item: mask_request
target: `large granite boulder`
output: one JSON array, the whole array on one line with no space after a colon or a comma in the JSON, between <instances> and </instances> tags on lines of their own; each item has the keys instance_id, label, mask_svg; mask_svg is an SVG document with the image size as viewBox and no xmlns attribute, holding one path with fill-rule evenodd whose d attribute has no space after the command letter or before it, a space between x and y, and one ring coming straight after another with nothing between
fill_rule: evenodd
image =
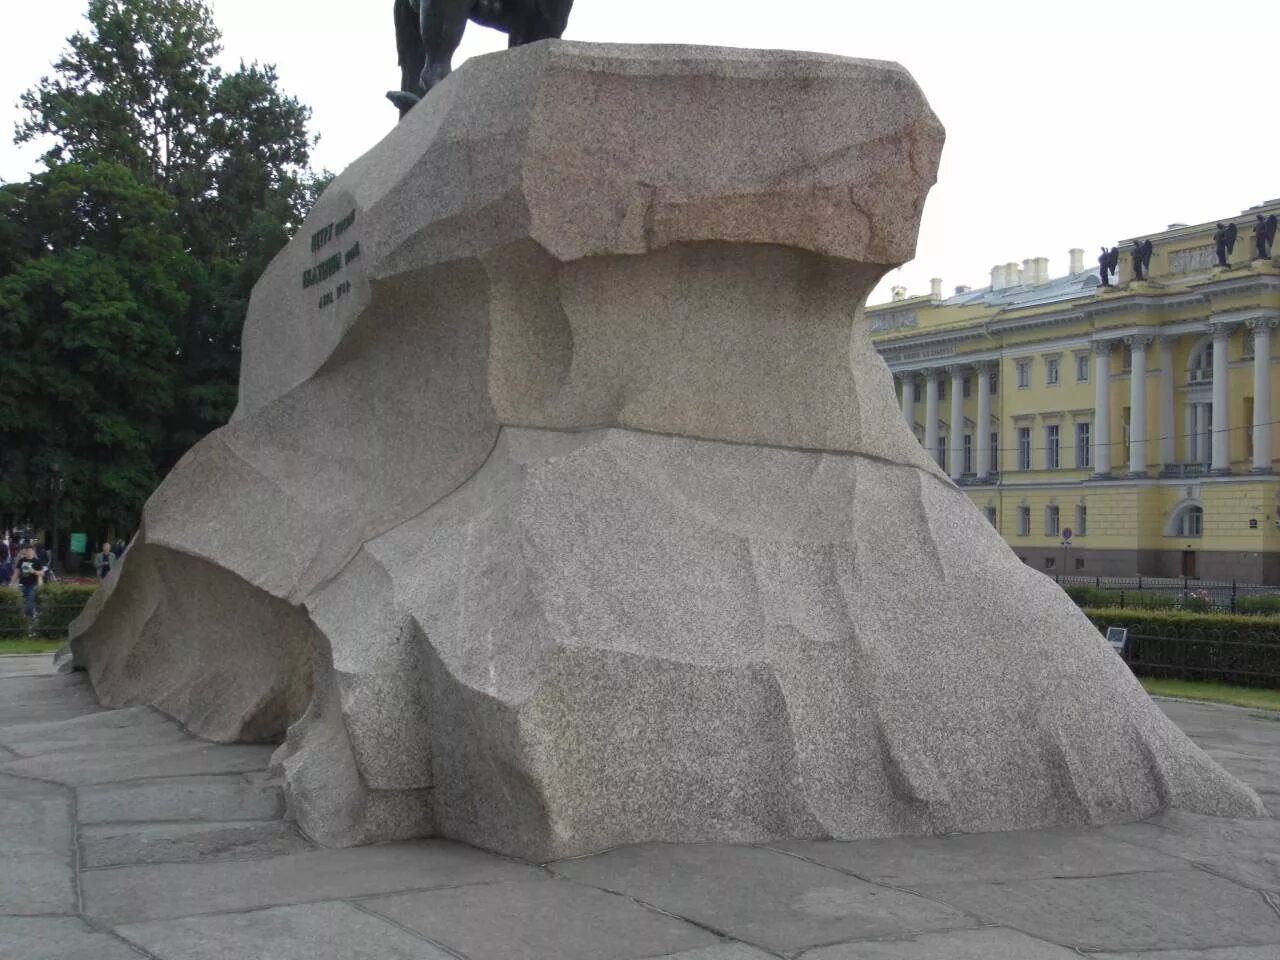
<instances>
[{"instance_id":1,"label":"large granite boulder","mask_svg":"<svg viewBox=\"0 0 1280 960\"><path fill-rule=\"evenodd\" d=\"M805 54L547 42L468 62L324 193L301 235L276 258L255 291L246 328L240 402L233 422L192 449L152 499L122 568L74 626L73 650L106 704L153 704L211 740L277 740L293 815L320 842L342 844L436 834L540 861L637 841L758 840L994 830L1140 818L1169 805L1221 815L1265 815L1259 798L1216 766L1165 719L1075 605L1049 580L1023 566L902 426L888 372L872 348L860 304L881 275L912 256L920 212L936 172L943 132L910 77L896 65Z\"/></svg>"}]
</instances>

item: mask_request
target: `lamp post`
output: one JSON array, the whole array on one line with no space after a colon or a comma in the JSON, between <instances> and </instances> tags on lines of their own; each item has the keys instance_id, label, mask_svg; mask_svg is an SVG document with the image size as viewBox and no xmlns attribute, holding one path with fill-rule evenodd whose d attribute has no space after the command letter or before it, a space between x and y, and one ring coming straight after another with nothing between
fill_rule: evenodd
<instances>
[{"instance_id":1,"label":"lamp post","mask_svg":"<svg viewBox=\"0 0 1280 960\"><path fill-rule=\"evenodd\" d=\"M52 466L48 482L52 503L52 542L50 546L50 565L56 571L60 569L59 560L59 514L60 498L64 483L59 464L55 462Z\"/></svg>"}]
</instances>

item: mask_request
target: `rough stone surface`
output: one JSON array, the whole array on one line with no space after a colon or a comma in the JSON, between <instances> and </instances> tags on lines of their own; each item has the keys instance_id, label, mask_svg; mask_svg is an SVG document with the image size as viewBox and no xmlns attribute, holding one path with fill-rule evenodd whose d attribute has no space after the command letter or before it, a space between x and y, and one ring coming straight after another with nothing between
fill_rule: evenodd
<instances>
[{"instance_id":1,"label":"rough stone surface","mask_svg":"<svg viewBox=\"0 0 1280 960\"><path fill-rule=\"evenodd\" d=\"M292 814L306 834L329 846L439 834L539 862L644 841L756 841L955 833L1136 820L1173 805L1210 814L1263 816L1261 800L1197 749L1158 711L1088 621L1054 584L1021 564L906 430L859 305L885 271L909 258L943 132L911 78L896 65L795 53L550 42L468 62L326 190L304 228L257 284L245 330L240 402L233 422L192 449L153 497L123 565L73 627L72 649L107 705L152 705L217 741L286 741L275 755ZM250 768L258 756L229 756L212 768L186 743L148 745L120 758L136 778ZM90 783L109 775L73 745L22 763L30 773Z\"/></svg>"}]
</instances>

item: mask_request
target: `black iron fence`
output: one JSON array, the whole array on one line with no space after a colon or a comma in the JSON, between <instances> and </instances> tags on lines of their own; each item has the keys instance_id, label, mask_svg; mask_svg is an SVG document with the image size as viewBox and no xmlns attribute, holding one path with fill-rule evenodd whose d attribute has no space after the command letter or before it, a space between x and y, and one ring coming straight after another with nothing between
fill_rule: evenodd
<instances>
[{"instance_id":1,"label":"black iron fence","mask_svg":"<svg viewBox=\"0 0 1280 960\"><path fill-rule=\"evenodd\" d=\"M1059 576L1054 578L1081 606L1103 608L1110 607L1125 608L1180 610L1191 612L1207 612L1280 615L1280 588L1229 581L1206 581L1188 578L1114 577Z\"/></svg>"},{"instance_id":2,"label":"black iron fence","mask_svg":"<svg viewBox=\"0 0 1280 960\"><path fill-rule=\"evenodd\" d=\"M1280 689L1280 646L1273 635L1252 637L1248 630L1232 629L1193 638L1129 634L1122 656L1137 675L1159 678L1212 681L1243 686Z\"/></svg>"}]
</instances>

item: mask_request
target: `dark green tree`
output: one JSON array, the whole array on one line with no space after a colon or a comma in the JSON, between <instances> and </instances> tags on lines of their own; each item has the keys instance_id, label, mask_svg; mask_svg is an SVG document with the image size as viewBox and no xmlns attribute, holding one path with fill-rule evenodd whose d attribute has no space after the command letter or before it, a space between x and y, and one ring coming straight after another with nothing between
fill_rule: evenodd
<instances>
[{"instance_id":1,"label":"dark green tree","mask_svg":"<svg viewBox=\"0 0 1280 960\"><path fill-rule=\"evenodd\" d=\"M92 390L4 376L0 380L0 412L52 391L68 401L54 409L31 407L21 436L5 436L4 456L23 463L17 484L28 488L42 465L73 463L62 441L105 458L93 479L118 497L110 515L128 527L138 490L147 490L195 441L227 420L234 406L239 369L240 335L251 287L270 259L299 227L321 181L310 172L309 109L281 91L274 67L243 63L231 73L217 67L221 36L202 0L89 0L86 29L72 36L52 72L21 98L26 117L17 127L15 140L46 142L45 172L27 184L0 186L0 326L23 331L24 352L0 359L0 371L40 368L56 378L73 370L94 374ZM106 445L99 449L83 447L84 436L65 432L64 412L108 403L115 395L118 411L97 410L91 433ZM146 225L147 237L132 236L128 264L118 249L102 245L105 229L81 218L116 218L117 238L132 220ZM108 345L101 337L114 323L145 338ZM163 319L166 355L158 359L149 351L159 343L151 321ZM26 494L0 486L0 511ZM47 198L78 196L65 210L54 210ZM156 365L144 372L131 362L145 354ZM96 368L84 354L102 349ZM122 365L117 375L104 371L111 364Z\"/></svg>"},{"instance_id":2,"label":"dark green tree","mask_svg":"<svg viewBox=\"0 0 1280 960\"><path fill-rule=\"evenodd\" d=\"M182 248L169 195L139 183L129 168L102 162L87 166L61 163L19 187L10 184L1 191L0 230L10 241L0 293L0 448L6 455L0 478L0 515L45 518L54 474L63 476L62 517L97 528L129 526L157 482L167 417L174 403L174 342L168 318L187 309L186 287L199 264Z\"/></svg>"}]
</instances>

